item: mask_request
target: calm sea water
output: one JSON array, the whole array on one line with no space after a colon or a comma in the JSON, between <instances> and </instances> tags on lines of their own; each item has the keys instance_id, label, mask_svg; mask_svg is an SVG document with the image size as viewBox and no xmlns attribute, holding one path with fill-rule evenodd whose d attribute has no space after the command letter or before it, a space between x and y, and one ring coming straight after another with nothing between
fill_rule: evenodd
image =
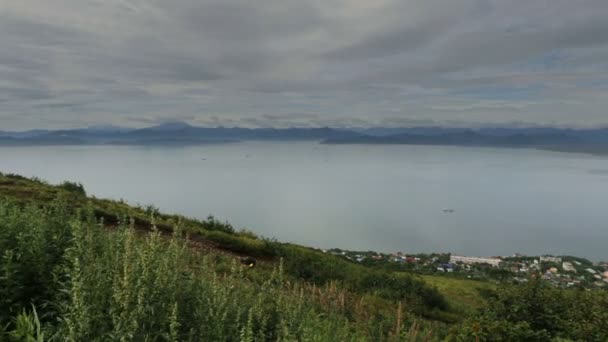
<instances>
[{"instance_id":1,"label":"calm sea water","mask_svg":"<svg viewBox=\"0 0 608 342\"><path fill-rule=\"evenodd\" d=\"M0 170L38 177L56 183L67 179L82 182L90 194L100 197L126 200L130 203L153 204L165 211L203 218L210 214L265 236L322 248L335 247L365 250L417 252L443 251L471 255L509 255L515 252L534 254L571 254L597 259L608 259L608 157L529 150L417 146L333 146L314 143L242 143L178 148L95 146L0 148ZM454 213L446 213L443 209L453 209Z\"/></svg>"}]
</instances>

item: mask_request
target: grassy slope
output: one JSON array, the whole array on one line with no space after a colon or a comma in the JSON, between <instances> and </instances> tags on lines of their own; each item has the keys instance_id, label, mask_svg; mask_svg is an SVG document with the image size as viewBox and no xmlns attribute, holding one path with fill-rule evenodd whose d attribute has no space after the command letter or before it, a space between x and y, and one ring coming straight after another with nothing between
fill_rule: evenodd
<instances>
[{"instance_id":1,"label":"grassy slope","mask_svg":"<svg viewBox=\"0 0 608 342\"><path fill-rule=\"evenodd\" d=\"M460 279L443 276L425 275L421 277L430 285L435 287L447 298L448 302L453 310L465 313L471 313L477 309L483 307L486 303L479 292L485 290L491 290L497 287L491 283L473 280Z\"/></svg>"},{"instance_id":2,"label":"grassy slope","mask_svg":"<svg viewBox=\"0 0 608 342\"><path fill-rule=\"evenodd\" d=\"M396 340L395 315L370 320L365 307L351 300L351 295L331 284L315 287L302 282L288 282L279 265L270 273L258 267L251 269L239 266L233 258L203 252L190 248L179 232L172 237L163 236L157 231L144 234L123 223L111 230L99 225L90 206L76 213L61 199L41 208L34 205L21 206L9 200L0 200L0 329L0 341L43 341L50 337L54 341L242 341L300 340L329 341L336 339L345 341L364 340L374 341Z\"/></svg>"},{"instance_id":3,"label":"grassy slope","mask_svg":"<svg viewBox=\"0 0 608 342\"><path fill-rule=\"evenodd\" d=\"M272 256L272 251L265 250L266 243L250 233L230 233L231 227L227 224L212 220L202 221L177 215L168 215L159 213L156 209L131 206L123 202L104 199L99 199L64 190L59 186L54 186L36 179L29 179L15 175L0 175L0 195L24 203L33 203L43 205L50 202L59 195L65 196L74 208L82 207L88 203L92 204L96 214L99 218L103 218L105 223L110 226L116 225L118 221L128 217L134 220L136 228L147 230L151 227L151 216L154 215L154 223L159 230L166 233L171 232L173 228L179 221L185 231L192 234L193 239L204 242L204 247L231 252L235 254L247 254L260 257Z\"/></svg>"},{"instance_id":4,"label":"grassy slope","mask_svg":"<svg viewBox=\"0 0 608 342\"><path fill-rule=\"evenodd\" d=\"M477 293L476 287L483 287L487 285L479 282L470 282L432 276L421 278L405 274L376 271L331 255L306 247L262 239L249 232L235 232L229 224L210 220L203 221L176 215L160 214L157 209L131 206L123 202L95 198L35 179L29 179L15 175L0 175L0 196L26 204L33 204L45 205L58 196L64 196L73 207L82 207L89 203L93 208L97 217L102 218L108 227L113 227L121 220L132 219L137 230L149 230L152 224L150 217L154 216L154 223L161 232L168 235L178 222L184 231L190 234L191 246L216 255L231 256L254 256L261 260L261 269L271 269L280 258L284 258L286 274L296 281L304 281L320 285L335 281L347 289L372 298L378 310L389 310L397 299L417 303L412 311L427 318L449 322L457 321L461 313L469 312L483 303ZM448 308L442 303L446 302L439 292L447 298ZM439 291L426 285L426 283L436 286Z\"/></svg>"}]
</instances>

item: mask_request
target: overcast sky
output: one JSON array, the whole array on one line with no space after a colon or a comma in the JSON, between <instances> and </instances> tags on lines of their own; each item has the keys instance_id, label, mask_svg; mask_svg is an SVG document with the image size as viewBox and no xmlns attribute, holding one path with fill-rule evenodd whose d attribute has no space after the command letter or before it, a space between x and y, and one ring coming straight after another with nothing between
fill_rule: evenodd
<instances>
[{"instance_id":1,"label":"overcast sky","mask_svg":"<svg viewBox=\"0 0 608 342\"><path fill-rule=\"evenodd\" d=\"M235 0L0 0L0 130L15 129L76 127L102 124L146 126L169 120L184 120L196 125L257 126L343 126L486 125L490 124L584 126L608 125L608 0L356 0Z\"/></svg>"}]
</instances>

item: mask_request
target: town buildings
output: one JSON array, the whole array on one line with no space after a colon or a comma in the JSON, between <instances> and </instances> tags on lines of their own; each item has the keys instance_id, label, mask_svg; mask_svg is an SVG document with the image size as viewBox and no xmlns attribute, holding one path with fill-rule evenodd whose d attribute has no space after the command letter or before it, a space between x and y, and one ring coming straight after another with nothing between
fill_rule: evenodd
<instances>
[{"instance_id":1,"label":"town buildings","mask_svg":"<svg viewBox=\"0 0 608 342\"><path fill-rule=\"evenodd\" d=\"M562 263L562 259L561 257L545 256L540 256L540 262L550 262L559 264Z\"/></svg>"},{"instance_id":2,"label":"town buildings","mask_svg":"<svg viewBox=\"0 0 608 342\"><path fill-rule=\"evenodd\" d=\"M502 261L501 259L497 258L478 257L462 256L450 255L450 263L457 264L455 263L472 264L488 264L495 267L498 267Z\"/></svg>"}]
</instances>

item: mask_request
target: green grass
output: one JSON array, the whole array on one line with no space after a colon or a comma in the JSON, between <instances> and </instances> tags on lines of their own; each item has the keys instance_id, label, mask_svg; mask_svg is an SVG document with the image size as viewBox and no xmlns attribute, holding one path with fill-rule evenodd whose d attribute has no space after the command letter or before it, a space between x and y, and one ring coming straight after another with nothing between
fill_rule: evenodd
<instances>
[{"instance_id":1,"label":"green grass","mask_svg":"<svg viewBox=\"0 0 608 342\"><path fill-rule=\"evenodd\" d=\"M461 279L444 276L428 275L423 275L422 277L426 283L438 289L441 294L446 298L451 308L455 311L467 314L484 307L487 304L480 292L486 290L494 290L496 286L488 282L473 280Z\"/></svg>"},{"instance_id":2,"label":"green grass","mask_svg":"<svg viewBox=\"0 0 608 342\"><path fill-rule=\"evenodd\" d=\"M85 205L91 205L97 217L104 220L107 225L113 226L128 218L133 219L137 228L144 230L149 230L153 223L161 232L170 233L175 225L180 224L187 233L194 234L206 240L211 247L216 247L228 251L262 257L269 257L278 256L271 246L271 242L261 239L249 232L235 232L234 228L228 223L218 221L211 216L206 220L199 220L175 214L171 215L161 213L158 209L151 206L145 207L130 205L123 201L116 201L85 196L85 189L74 183L66 182L59 185L52 185L38 179L30 179L17 175L10 174L6 175L0 174L0 197L8 198L22 204L46 205L56 198L61 197L65 199L73 209L81 208Z\"/></svg>"}]
</instances>

